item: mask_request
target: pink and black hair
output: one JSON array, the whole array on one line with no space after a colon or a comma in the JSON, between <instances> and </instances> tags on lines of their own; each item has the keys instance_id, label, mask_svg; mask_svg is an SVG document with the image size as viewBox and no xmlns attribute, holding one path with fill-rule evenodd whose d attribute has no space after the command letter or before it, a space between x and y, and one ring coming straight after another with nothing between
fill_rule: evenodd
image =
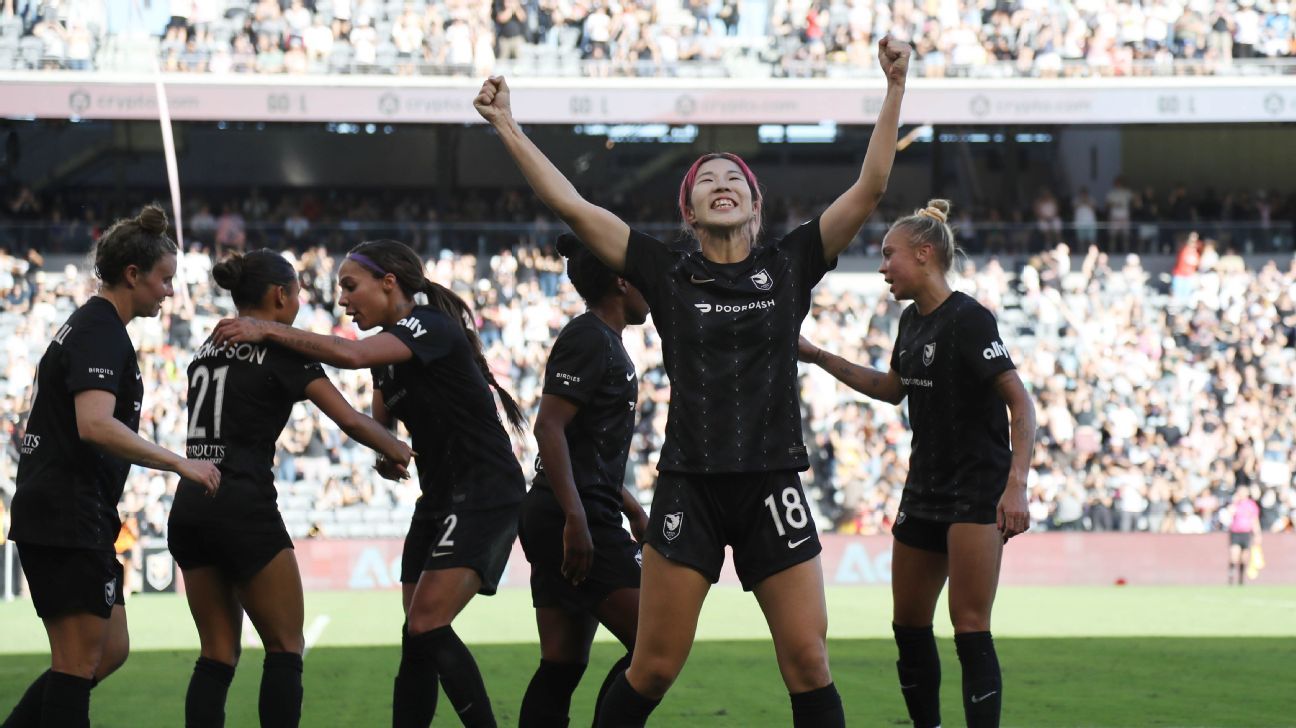
<instances>
[{"instance_id":1,"label":"pink and black hair","mask_svg":"<svg viewBox=\"0 0 1296 728\"><path fill-rule=\"evenodd\" d=\"M726 159L737 165L743 174L750 188L755 215L749 227L751 238L754 245L762 226L763 196L756 176L744 161L736 154L724 152L706 154L700 157L690 166L681 183L678 202L682 221L686 232L691 235L696 235L693 225L688 222L688 212L691 208L691 193L702 165L715 159Z\"/></svg>"}]
</instances>

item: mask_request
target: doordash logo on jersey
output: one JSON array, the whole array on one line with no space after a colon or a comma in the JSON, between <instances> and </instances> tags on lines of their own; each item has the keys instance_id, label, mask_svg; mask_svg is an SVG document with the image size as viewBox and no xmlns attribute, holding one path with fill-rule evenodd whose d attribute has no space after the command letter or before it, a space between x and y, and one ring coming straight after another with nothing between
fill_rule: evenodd
<instances>
[{"instance_id":1,"label":"doordash logo on jersey","mask_svg":"<svg viewBox=\"0 0 1296 728\"><path fill-rule=\"evenodd\" d=\"M984 349L982 353L985 360L992 360L999 357L1008 357L1008 351L1000 341L993 341L991 346Z\"/></svg>"},{"instance_id":2,"label":"doordash logo on jersey","mask_svg":"<svg viewBox=\"0 0 1296 728\"><path fill-rule=\"evenodd\" d=\"M699 303L693 304L700 313L705 314L713 312L720 313L741 313L751 310L762 309L768 309L775 306L775 302L773 298L744 304L735 305L725 304L719 304Z\"/></svg>"}]
</instances>

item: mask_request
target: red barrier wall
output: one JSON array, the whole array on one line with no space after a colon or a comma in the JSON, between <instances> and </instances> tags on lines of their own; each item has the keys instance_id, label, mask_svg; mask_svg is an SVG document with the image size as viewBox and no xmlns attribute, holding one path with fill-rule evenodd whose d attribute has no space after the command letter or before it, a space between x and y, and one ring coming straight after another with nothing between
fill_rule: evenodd
<instances>
[{"instance_id":1,"label":"red barrier wall","mask_svg":"<svg viewBox=\"0 0 1296 728\"><path fill-rule=\"evenodd\" d=\"M1001 582L1012 585L1104 585L1123 579L1130 584L1223 584L1226 573L1228 538L1224 533L1193 536L1104 533L1040 533L1015 538L1006 548ZM378 589L398 587L402 541L390 539L376 540L305 540L295 543L306 590ZM832 585L888 584L890 580L891 537L824 535L823 564L826 582ZM1296 533L1265 536L1262 546L1267 564L1255 583L1296 583ZM515 544L501 587L526 587L529 583L529 567L519 545ZM731 564L726 562L721 583L737 584Z\"/></svg>"}]
</instances>

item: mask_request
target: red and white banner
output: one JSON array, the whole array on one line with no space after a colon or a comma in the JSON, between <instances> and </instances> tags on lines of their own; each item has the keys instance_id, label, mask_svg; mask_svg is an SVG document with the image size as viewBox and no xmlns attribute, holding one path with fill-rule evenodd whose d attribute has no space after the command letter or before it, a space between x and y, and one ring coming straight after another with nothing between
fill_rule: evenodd
<instances>
[{"instance_id":1,"label":"red and white banner","mask_svg":"<svg viewBox=\"0 0 1296 728\"><path fill-rule=\"evenodd\" d=\"M1134 124L1296 122L1296 76L1235 77L1208 76L1049 80L1029 79L909 80L901 122L925 124ZM585 124L816 124L827 120L841 124L872 124L877 117L885 91L882 79L823 79L701 80L664 79L511 79L515 114L522 123ZM406 78L386 76L229 76L168 73L163 77L172 119L179 121L264 121L395 123L477 123L481 121L471 104L481 80L469 78ZM45 71L0 73L0 117L111 119L155 119L159 116L153 76Z\"/></svg>"},{"instance_id":2,"label":"red and white banner","mask_svg":"<svg viewBox=\"0 0 1296 728\"><path fill-rule=\"evenodd\" d=\"M1025 535L1012 540L1005 551L1001 581L1008 585L1111 585L1120 581L1132 585L1210 585L1223 583L1228 552L1228 536L1220 533L1196 536L1106 533L1043 533ZM402 541L391 539L377 540L303 540L295 544L306 590L356 590L398 588ZM823 566L826 584L844 586L889 584L891 571L891 538L887 536L857 536L823 535ZM1296 534L1277 534L1264 537L1263 550L1267 564L1255 583L1296 583ZM528 587L530 568L519 545L515 545L500 588ZM729 561L720 578L723 584L739 583Z\"/></svg>"}]
</instances>

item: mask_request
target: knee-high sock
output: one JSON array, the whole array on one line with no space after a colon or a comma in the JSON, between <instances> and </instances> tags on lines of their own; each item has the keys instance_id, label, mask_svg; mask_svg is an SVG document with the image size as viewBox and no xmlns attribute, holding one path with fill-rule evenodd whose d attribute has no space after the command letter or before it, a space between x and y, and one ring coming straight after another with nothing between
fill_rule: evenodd
<instances>
[{"instance_id":1,"label":"knee-high sock","mask_svg":"<svg viewBox=\"0 0 1296 728\"><path fill-rule=\"evenodd\" d=\"M185 723L188 728L221 728L225 722L225 708L228 690L235 673L235 666L204 657L200 657L195 664L186 696L185 707Z\"/></svg>"},{"instance_id":2,"label":"knee-high sock","mask_svg":"<svg viewBox=\"0 0 1296 728\"><path fill-rule=\"evenodd\" d=\"M572 694L578 685L587 666L583 663L558 663L542 659L538 668L529 684L523 700L519 717L519 728L564 728L568 725Z\"/></svg>"},{"instance_id":3,"label":"knee-high sock","mask_svg":"<svg viewBox=\"0 0 1296 728\"><path fill-rule=\"evenodd\" d=\"M991 633L987 631L955 635L956 648L962 667L963 695L965 714L969 728L995 728L999 727L1002 701L1002 684L1000 668Z\"/></svg>"},{"instance_id":4,"label":"knee-high sock","mask_svg":"<svg viewBox=\"0 0 1296 728\"><path fill-rule=\"evenodd\" d=\"M2 728L40 728L43 697L46 681L51 671L47 670L35 679L29 686L4 722Z\"/></svg>"},{"instance_id":5,"label":"knee-high sock","mask_svg":"<svg viewBox=\"0 0 1296 728\"><path fill-rule=\"evenodd\" d=\"M596 700L592 723L592 726L597 726L599 720L601 709L606 696L617 676L623 674L629 667L632 660L633 652L631 651L622 656L610 669L600 687Z\"/></svg>"},{"instance_id":6,"label":"knee-high sock","mask_svg":"<svg viewBox=\"0 0 1296 728\"><path fill-rule=\"evenodd\" d=\"M616 676L600 707L598 728L642 728L653 710L659 705L660 701L649 698L637 692L628 682L624 672Z\"/></svg>"},{"instance_id":7,"label":"knee-high sock","mask_svg":"<svg viewBox=\"0 0 1296 728\"><path fill-rule=\"evenodd\" d=\"M303 690L302 684L303 660L301 655L290 652L272 652L266 654L260 689L259 710L261 728L297 728L300 722Z\"/></svg>"},{"instance_id":8,"label":"knee-high sock","mask_svg":"<svg viewBox=\"0 0 1296 728\"><path fill-rule=\"evenodd\" d=\"M401 661L394 684L392 728L428 728L435 713L439 692L438 675L435 662L424 641L415 644L412 637L403 628Z\"/></svg>"},{"instance_id":9,"label":"knee-high sock","mask_svg":"<svg viewBox=\"0 0 1296 728\"><path fill-rule=\"evenodd\" d=\"M93 680L51 670L47 676L42 701L41 724L42 728L89 728L89 715L90 693L93 684Z\"/></svg>"},{"instance_id":10,"label":"knee-high sock","mask_svg":"<svg viewBox=\"0 0 1296 728\"><path fill-rule=\"evenodd\" d=\"M790 694L793 716L794 728L845 728L845 721L842 703L834 684L830 683L826 686L802 693Z\"/></svg>"},{"instance_id":11,"label":"knee-high sock","mask_svg":"<svg viewBox=\"0 0 1296 728\"><path fill-rule=\"evenodd\" d=\"M941 724L939 697L941 674L939 655L931 626L917 628L892 625L899 654L897 666L901 689L911 720L916 728L933 728Z\"/></svg>"}]
</instances>

